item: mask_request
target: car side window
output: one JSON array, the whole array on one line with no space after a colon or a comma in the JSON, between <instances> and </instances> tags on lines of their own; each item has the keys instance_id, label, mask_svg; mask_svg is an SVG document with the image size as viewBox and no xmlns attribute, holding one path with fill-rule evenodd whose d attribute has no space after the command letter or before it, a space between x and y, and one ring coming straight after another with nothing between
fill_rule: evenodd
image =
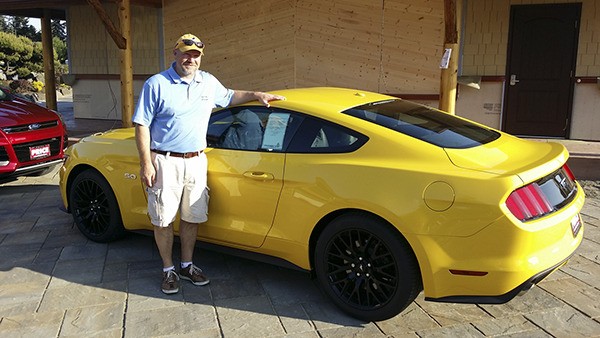
<instances>
[{"instance_id":1,"label":"car side window","mask_svg":"<svg viewBox=\"0 0 600 338\"><path fill-rule=\"evenodd\" d=\"M262 107L239 107L220 111L212 114L209 124L207 136L207 143L209 147L224 149L255 151L284 152L293 134L303 118L299 115L292 112Z\"/></svg>"},{"instance_id":2,"label":"car side window","mask_svg":"<svg viewBox=\"0 0 600 338\"><path fill-rule=\"evenodd\" d=\"M292 140L287 152L300 153L341 153L354 151L364 144L369 138L359 133L339 125L315 118L306 117L299 129Z\"/></svg>"},{"instance_id":3,"label":"car side window","mask_svg":"<svg viewBox=\"0 0 600 338\"><path fill-rule=\"evenodd\" d=\"M0 89L0 101L8 100L9 96L3 89Z\"/></svg>"}]
</instances>

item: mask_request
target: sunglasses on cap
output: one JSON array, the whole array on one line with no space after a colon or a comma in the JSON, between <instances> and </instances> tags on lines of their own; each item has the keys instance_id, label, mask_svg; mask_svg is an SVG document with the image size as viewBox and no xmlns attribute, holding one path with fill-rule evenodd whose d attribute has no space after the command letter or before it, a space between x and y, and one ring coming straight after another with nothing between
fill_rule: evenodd
<instances>
[{"instance_id":1,"label":"sunglasses on cap","mask_svg":"<svg viewBox=\"0 0 600 338\"><path fill-rule=\"evenodd\" d=\"M200 41L195 41L191 39L182 39L181 41L184 45L189 46L195 45L197 47L202 49L203 47L204 49L204 43Z\"/></svg>"}]
</instances>

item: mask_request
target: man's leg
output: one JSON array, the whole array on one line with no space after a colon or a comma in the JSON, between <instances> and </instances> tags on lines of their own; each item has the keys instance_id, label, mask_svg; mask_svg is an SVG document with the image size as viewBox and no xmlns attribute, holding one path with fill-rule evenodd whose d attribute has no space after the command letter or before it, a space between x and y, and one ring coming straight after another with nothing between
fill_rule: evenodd
<instances>
[{"instance_id":1,"label":"man's leg","mask_svg":"<svg viewBox=\"0 0 600 338\"><path fill-rule=\"evenodd\" d=\"M183 186L182 176L183 164L182 159L174 158L154 153L152 153L153 163L156 169L156 180L151 188L148 188L148 211L151 219L151 223L154 224L154 235L156 244L163 263L163 280L161 286L163 292L167 294L173 294L179 292L179 277L174 266L172 253L174 238L174 233L172 220L174 220L180 203Z\"/></svg>"},{"instance_id":2,"label":"man's leg","mask_svg":"<svg viewBox=\"0 0 600 338\"><path fill-rule=\"evenodd\" d=\"M174 294L179 292L179 277L176 272L173 262L172 254L173 240L173 225L170 223L168 227L164 227L154 226L154 236L163 264L163 279L161 285L162 292L166 294Z\"/></svg>"},{"instance_id":3,"label":"man's leg","mask_svg":"<svg viewBox=\"0 0 600 338\"><path fill-rule=\"evenodd\" d=\"M207 285L210 281L204 274L201 269L193 264L193 256L198 230L198 223L191 223L182 220L180 223L180 229L179 233L181 242L181 254L182 258L181 268L178 275L183 279L189 280L191 282L195 285Z\"/></svg>"},{"instance_id":4,"label":"man's leg","mask_svg":"<svg viewBox=\"0 0 600 338\"><path fill-rule=\"evenodd\" d=\"M174 266L173 261L172 255L173 241L174 236L173 233L173 226L171 223L168 227L164 227L154 226L154 233L155 241L157 245L161 258L163 262L163 268L168 268Z\"/></svg>"},{"instance_id":5,"label":"man's leg","mask_svg":"<svg viewBox=\"0 0 600 338\"><path fill-rule=\"evenodd\" d=\"M179 232L181 243L181 268L179 274L181 278L191 281L195 285L207 285L209 281L199 268L193 264L193 256L196 240L198 233L198 224L206 221L208 197L207 190L207 163L205 154L203 153L198 156L185 160L185 175L184 182L186 182L182 195L181 206L181 218Z\"/></svg>"},{"instance_id":6,"label":"man's leg","mask_svg":"<svg viewBox=\"0 0 600 338\"><path fill-rule=\"evenodd\" d=\"M181 220L180 223L179 233L181 244L181 262L193 262L193 254L197 237L198 231L198 223L191 223Z\"/></svg>"}]
</instances>

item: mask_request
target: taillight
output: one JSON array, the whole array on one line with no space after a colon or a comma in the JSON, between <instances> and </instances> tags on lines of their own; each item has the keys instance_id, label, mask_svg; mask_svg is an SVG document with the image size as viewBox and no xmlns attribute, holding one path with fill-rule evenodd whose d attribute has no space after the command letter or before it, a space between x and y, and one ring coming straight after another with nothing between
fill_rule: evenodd
<instances>
[{"instance_id":1,"label":"taillight","mask_svg":"<svg viewBox=\"0 0 600 338\"><path fill-rule=\"evenodd\" d=\"M575 177L573 173L566 163L562 168L567 176L569 177L571 181L575 181Z\"/></svg>"},{"instance_id":2,"label":"taillight","mask_svg":"<svg viewBox=\"0 0 600 338\"><path fill-rule=\"evenodd\" d=\"M506 206L515 217L522 221L526 221L540 217L557 210L559 210L573 200L577 194L577 186L574 175L568 166L565 163L561 168L535 182L514 191L510 194L506 202Z\"/></svg>"},{"instance_id":3,"label":"taillight","mask_svg":"<svg viewBox=\"0 0 600 338\"><path fill-rule=\"evenodd\" d=\"M537 183L533 183L513 191L507 199L506 204L511 213L521 221L525 221L540 217L552 211L553 208L541 189Z\"/></svg>"}]
</instances>

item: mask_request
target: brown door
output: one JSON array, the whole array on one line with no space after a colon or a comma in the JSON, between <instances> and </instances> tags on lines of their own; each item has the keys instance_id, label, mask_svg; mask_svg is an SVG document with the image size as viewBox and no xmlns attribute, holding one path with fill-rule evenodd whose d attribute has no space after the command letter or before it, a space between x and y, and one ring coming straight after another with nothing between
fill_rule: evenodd
<instances>
[{"instance_id":1,"label":"brown door","mask_svg":"<svg viewBox=\"0 0 600 338\"><path fill-rule=\"evenodd\" d=\"M528 136L567 138L569 134L575 71L581 4L546 4L542 5L517 5L511 7L508 54L503 117L503 130L512 134Z\"/></svg>"}]
</instances>

